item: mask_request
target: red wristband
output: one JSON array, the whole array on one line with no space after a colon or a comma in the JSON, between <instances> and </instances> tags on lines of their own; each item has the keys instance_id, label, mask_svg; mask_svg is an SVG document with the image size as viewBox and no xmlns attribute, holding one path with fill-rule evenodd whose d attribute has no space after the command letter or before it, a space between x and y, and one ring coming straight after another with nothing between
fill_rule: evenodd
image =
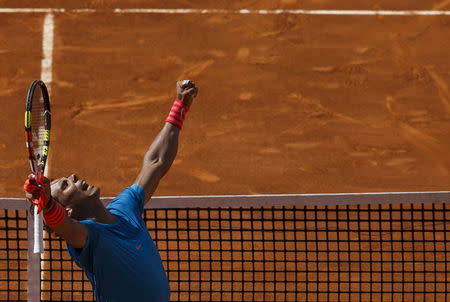
<instances>
[{"instance_id":1,"label":"red wristband","mask_svg":"<svg viewBox=\"0 0 450 302\"><path fill-rule=\"evenodd\" d=\"M59 225L63 222L66 217L66 211L64 207L57 202L53 201L53 205L49 212L43 214L44 221L49 227L53 228Z\"/></svg>"},{"instance_id":2,"label":"red wristband","mask_svg":"<svg viewBox=\"0 0 450 302\"><path fill-rule=\"evenodd\" d=\"M185 117L186 113L188 112L190 107L182 102L181 100L175 100L175 101L170 111L169 115L166 119L165 121L170 123L174 125L181 130Z\"/></svg>"}]
</instances>

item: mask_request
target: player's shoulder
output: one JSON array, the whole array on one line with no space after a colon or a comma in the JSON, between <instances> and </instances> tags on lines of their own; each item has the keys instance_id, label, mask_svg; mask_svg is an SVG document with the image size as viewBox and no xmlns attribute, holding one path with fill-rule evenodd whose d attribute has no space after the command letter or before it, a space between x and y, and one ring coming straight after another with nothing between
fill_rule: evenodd
<instances>
[{"instance_id":1,"label":"player's shoulder","mask_svg":"<svg viewBox=\"0 0 450 302\"><path fill-rule=\"evenodd\" d=\"M144 202L145 194L142 189L138 185L134 184L133 185L126 187L120 194L116 196L110 204L108 204L106 208L114 215L123 217L127 221L128 221L134 225L138 225L141 226L142 222L141 216L144 210Z\"/></svg>"},{"instance_id":2,"label":"player's shoulder","mask_svg":"<svg viewBox=\"0 0 450 302\"><path fill-rule=\"evenodd\" d=\"M108 206L110 206L116 203L118 203L130 201L134 201L138 203L142 203L145 197L145 194L143 190L136 184L132 184L134 185L128 186L120 193L114 198Z\"/></svg>"}]
</instances>

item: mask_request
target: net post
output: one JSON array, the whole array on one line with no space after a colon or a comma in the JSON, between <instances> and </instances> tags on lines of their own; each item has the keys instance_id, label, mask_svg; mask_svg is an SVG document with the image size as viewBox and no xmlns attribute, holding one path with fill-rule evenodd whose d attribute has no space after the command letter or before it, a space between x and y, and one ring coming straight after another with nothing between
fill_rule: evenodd
<instances>
[{"instance_id":1,"label":"net post","mask_svg":"<svg viewBox=\"0 0 450 302\"><path fill-rule=\"evenodd\" d=\"M27 270L28 282L28 302L40 302L40 290L41 292L40 284L41 280L40 279L40 253L34 253L34 243L32 239L34 235L34 215L28 211L27 216L27 224L28 246L28 266Z\"/></svg>"}]
</instances>

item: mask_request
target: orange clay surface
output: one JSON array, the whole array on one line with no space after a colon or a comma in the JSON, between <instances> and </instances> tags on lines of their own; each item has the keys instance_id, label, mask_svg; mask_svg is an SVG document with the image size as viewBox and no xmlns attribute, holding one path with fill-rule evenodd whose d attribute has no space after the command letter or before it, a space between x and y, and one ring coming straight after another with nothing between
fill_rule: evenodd
<instances>
[{"instance_id":1,"label":"orange clay surface","mask_svg":"<svg viewBox=\"0 0 450 302\"><path fill-rule=\"evenodd\" d=\"M101 187L104 196L113 196L132 183L139 171L143 155L162 125L174 98L175 80L194 79L200 90L183 129L177 158L168 175L161 182L156 195L190 195L448 190L450 162L450 17L404 17L192 14L182 15L144 14L113 14L106 10L89 14L56 14L52 93L53 122L50 177L59 177L75 172L90 183ZM22 197L22 184L29 171L23 136L24 100L29 83L40 76L43 14L0 14L0 100L1 108L0 155L0 197ZM408 5L389 1L229 1L167 2L143 1L118 1L65 1L65 7L90 8L126 7L213 8L237 9L242 8L373 9L449 9L450 1L408 1ZM16 7L60 7L60 1L17 1ZM0 7L11 7L11 2L2 0Z\"/></svg>"},{"instance_id":2,"label":"orange clay surface","mask_svg":"<svg viewBox=\"0 0 450 302\"><path fill-rule=\"evenodd\" d=\"M156 195L186 195L448 190L450 162L450 17L399 17L268 15L128 15L112 14L108 9L116 7L263 9L450 9L450 1L390 1L285 0L281 1L147 1L83 1L65 0L65 8L98 8L101 12L89 14L56 14L52 93L53 122L50 177L58 177L75 172L90 183L102 187L104 196L113 196L132 183L139 171L143 155L162 125L174 98L175 81L188 78L195 80L201 89L183 129L178 157L169 173L161 182ZM22 197L22 184L29 171L23 137L24 100L29 83L40 76L43 14L0 14L0 99L1 109L0 154L0 197ZM61 1L14 1L15 7L61 7ZM327 279L349 280L349 275L332 273ZM11 7L11 1L0 0L0 7ZM343 249L339 257L351 257ZM298 289L302 289L306 282L298 282ZM379 279L371 279L377 289ZM78 270L74 278L82 278ZM183 285L171 284L173 289ZM47 282L42 287L49 291Z\"/></svg>"}]
</instances>

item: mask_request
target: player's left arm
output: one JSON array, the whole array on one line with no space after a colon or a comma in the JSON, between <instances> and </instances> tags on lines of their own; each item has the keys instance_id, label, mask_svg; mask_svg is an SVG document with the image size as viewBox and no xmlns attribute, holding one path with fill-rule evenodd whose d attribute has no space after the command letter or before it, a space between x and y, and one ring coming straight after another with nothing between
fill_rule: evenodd
<instances>
[{"instance_id":1,"label":"player's left arm","mask_svg":"<svg viewBox=\"0 0 450 302\"><path fill-rule=\"evenodd\" d=\"M140 186L145 193L145 203L148 202L155 191L161 179L169 170L177 154L179 135L184 114L188 110L197 94L198 90L193 82L178 81L177 84L177 100L174 104L167 120L163 127L149 148L144 157L143 164L140 172L134 183Z\"/></svg>"}]
</instances>

